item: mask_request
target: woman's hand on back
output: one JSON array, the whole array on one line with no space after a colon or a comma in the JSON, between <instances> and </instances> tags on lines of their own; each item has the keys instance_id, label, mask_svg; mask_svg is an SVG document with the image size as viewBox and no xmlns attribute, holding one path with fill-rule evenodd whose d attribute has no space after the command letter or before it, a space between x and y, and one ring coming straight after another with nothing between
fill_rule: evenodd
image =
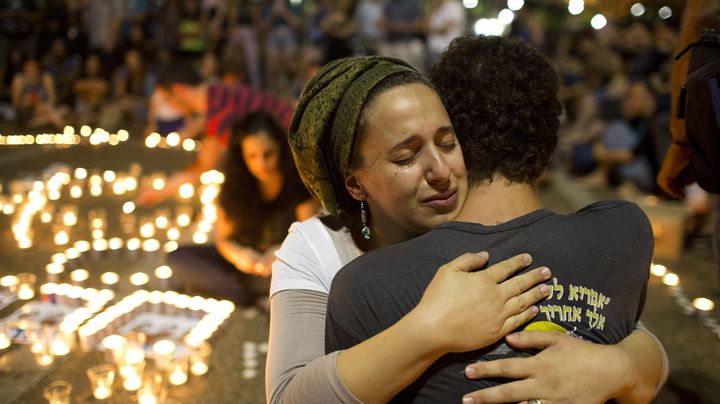
<instances>
[{"instance_id":1,"label":"woman's hand on back","mask_svg":"<svg viewBox=\"0 0 720 404\"><path fill-rule=\"evenodd\" d=\"M543 267L534 269L523 274L511 277L516 272L528 266L532 260L529 254L521 254L491 266L483 270L476 271L486 264L489 257L486 252L474 254L465 254L440 267L413 312L425 324L432 339L443 352L463 352L488 346L496 342L523 324L536 316L538 309L534 304L548 296L549 288L542 283L551 277L550 269Z\"/></svg>"}]
</instances>

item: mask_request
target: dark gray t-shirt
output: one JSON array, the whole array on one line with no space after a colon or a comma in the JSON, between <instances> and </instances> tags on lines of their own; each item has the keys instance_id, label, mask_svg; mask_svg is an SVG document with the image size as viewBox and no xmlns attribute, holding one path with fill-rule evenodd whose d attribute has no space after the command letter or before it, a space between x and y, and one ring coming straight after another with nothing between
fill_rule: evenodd
<instances>
[{"instance_id":1,"label":"dark gray t-shirt","mask_svg":"<svg viewBox=\"0 0 720 404\"><path fill-rule=\"evenodd\" d=\"M534 257L531 267L548 266L554 274L548 283L551 287L551 296L540 304L541 311L529 327L537 329L553 328L549 322L562 326L571 335L597 343L612 344L618 342L631 333L642 312L653 249L652 231L647 216L634 204L623 201L606 201L593 204L573 214L562 215L546 210L538 210L508 222L494 226L457 222L448 223L408 242L370 252L349 263L334 278L329 296L326 329L326 351L330 352L351 347L389 327L415 307L439 267L466 252L489 251L491 265L523 252L528 252ZM459 402L466 393L497 384L500 380L468 380L461 374L467 364L478 361L517 356L523 354L500 342L484 349L458 354L447 354L432 366L412 385L395 397L394 401L421 403Z\"/></svg>"}]
</instances>

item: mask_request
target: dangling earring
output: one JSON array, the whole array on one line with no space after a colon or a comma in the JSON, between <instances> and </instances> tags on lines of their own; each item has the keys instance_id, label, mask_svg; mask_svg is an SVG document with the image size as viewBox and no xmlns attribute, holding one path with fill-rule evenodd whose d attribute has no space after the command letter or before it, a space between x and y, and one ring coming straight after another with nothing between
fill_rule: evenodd
<instances>
[{"instance_id":1,"label":"dangling earring","mask_svg":"<svg viewBox=\"0 0 720 404\"><path fill-rule=\"evenodd\" d=\"M360 201L361 215L361 220L362 226L361 233L364 239L369 240L371 236L371 231L367 224L367 218L364 203L364 201Z\"/></svg>"}]
</instances>

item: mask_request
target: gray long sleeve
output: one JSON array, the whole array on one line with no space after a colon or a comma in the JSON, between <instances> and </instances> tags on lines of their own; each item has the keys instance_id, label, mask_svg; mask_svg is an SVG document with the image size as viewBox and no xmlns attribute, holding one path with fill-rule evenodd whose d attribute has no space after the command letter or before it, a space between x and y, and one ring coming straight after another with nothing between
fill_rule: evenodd
<instances>
[{"instance_id":1,"label":"gray long sleeve","mask_svg":"<svg viewBox=\"0 0 720 404\"><path fill-rule=\"evenodd\" d=\"M282 291L274 294L271 299L271 315L269 349L266 367L266 401L271 404L284 403L338 403L357 404L361 403L344 386L339 378L336 364L337 352L326 355L324 343L327 294L316 291L294 289Z\"/></svg>"}]
</instances>

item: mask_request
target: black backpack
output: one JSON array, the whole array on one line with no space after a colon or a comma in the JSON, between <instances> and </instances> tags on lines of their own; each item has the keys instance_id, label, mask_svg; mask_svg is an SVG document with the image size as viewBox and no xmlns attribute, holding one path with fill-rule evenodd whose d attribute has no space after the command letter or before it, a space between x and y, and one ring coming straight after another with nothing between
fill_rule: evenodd
<instances>
[{"instance_id":1,"label":"black backpack","mask_svg":"<svg viewBox=\"0 0 720 404\"><path fill-rule=\"evenodd\" d=\"M704 29L701 39L691 44L677 56L676 60L682 57L688 50L692 49L686 82L680 93L678 109L678 118L685 119L686 136L690 152L690 166L698 184L708 192L720 194L720 33L712 29Z\"/></svg>"}]
</instances>

